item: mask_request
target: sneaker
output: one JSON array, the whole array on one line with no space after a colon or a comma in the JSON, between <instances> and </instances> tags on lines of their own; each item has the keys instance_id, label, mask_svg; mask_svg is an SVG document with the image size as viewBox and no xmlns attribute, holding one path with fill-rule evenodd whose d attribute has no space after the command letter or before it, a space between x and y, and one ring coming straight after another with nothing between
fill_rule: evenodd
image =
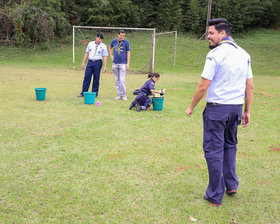
<instances>
[{"instance_id":1,"label":"sneaker","mask_svg":"<svg viewBox=\"0 0 280 224\"><path fill-rule=\"evenodd\" d=\"M146 111L146 107L145 106L141 106L141 110L142 110Z\"/></svg>"},{"instance_id":2,"label":"sneaker","mask_svg":"<svg viewBox=\"0 0 280 224\"><path fill-rule=\"evenodd\" d=\"M136 111L139 112L141 111L141 106L137 104L134 106L136 107Z\"/></svg>"},{"instance_id":3,"label":"sneaker","mask_svg":"<svg viewBox=\"0 0 280 224\"><path fill-rule=\"evenodd\" d=\"M123 95L122 100L127 101L127 97L125 95L124 97Z\"/></svg>"},{"instance_id":4,"label":"sneaker","mask_svg":"<svg viewBox=\"0 0 280 224\"><path fill-rule=\"evenodd\" d=\"M226 192L227 195L233 195L237 193L237 190L235 189L227 189Z\"/></svg>"},{"instance_id":5,"label":"sneaker","mask_svg":"<svg viewBox=\"0 0 280 224\"><path fill-rule=\"evenodd\" d=\"M118 96L113 99L117 100L120 100L121 98L121 96Z\"/></svg>"},{"instance_id":6,"label":"sneaker","mask_svg":"<svg viewBox=\"0 0 280 224\"><path fill-rule=\"evenodd\" d=\"M216 206L220 206L220 204L216 204L212 202L211 201L207 194L205 192L204 196L204 200L205 200L211 203L211 205Z\"/></svg>"},{"instance_id":7,"label":"sneaker","mask_svg":"<svg viewBox=\"0 0 280 224\"><path fill-rule=\"evenodd\" d=\"M129 105L129 110L130 110L136 105L133 103L131 103L130 107Z\"/></svg>"},{"instance_id":8,"label":"sneaker","mask_svg":"<svg viewBox=\"0 0 280 224\"><path fill-rule=\"evenodd\" d=\"M81 94L76 97L85 97Z\"/></svg>"}]
</instances>

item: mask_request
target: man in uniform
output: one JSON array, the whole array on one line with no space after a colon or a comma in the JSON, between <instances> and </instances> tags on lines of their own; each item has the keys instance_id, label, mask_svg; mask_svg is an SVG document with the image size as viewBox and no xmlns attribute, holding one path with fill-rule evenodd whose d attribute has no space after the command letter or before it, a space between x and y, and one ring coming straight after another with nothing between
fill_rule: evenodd
<instances>
[{"instance_id":1,"label":"man in uniform","mask_svg":"<svg viewBox=\"0 0 280 224\"><path fill-rule=\"evenodd\" d=\"M88 59L87 67L86 67L83 84L82 89L82 91L78 97L83 97L83 93L88 91L91 81L92 75L94 76L93 81L92 88L92 92L95 92L97 98L99 89L100 72L103 64L102 60L103 58L104 63L104 67L103 72L105 73L107 69L107 57L108 55L107 46L101 42L104 38L104 37L102 33L97 33L96 38L96 40L89 43L85 52L82 65L82 69L84 70L86 61Z\"/></svg>"},{"instance_id":2,"label":"man in uniform","mask_svg":"<svg viewBox=\"0 0 280 224\"><path fill-rule=\"evenodd\" d=\"M129 41L125 39L125 31L123 30L119 30L118 38L113 40L110 45L109 47L109 51L110 57L113 62L113 72L115 79L115 84L118 96L114 99L118 100L121 99L126 101L127 100L126 91L126 85L125 80L126 72L129 68L130 62L130 46ZM114 54L112 54L112 48L114 48Z\"/></svg>"},{"instance_id":3,"label":"man in uniform","mask_svg":"<svg viewBox=\"0 0 280 224\"><path fill-rule=\"evenodd\" d=\"M204 129L203 136L203 145L204 155L207 162L209 177L209 184L203 198L215 206L221 205L224 194L232 195L237 193L239 182L236 172L237 132L237 128L241 121L245 128L250 122L250 113L253 95L253 78L250 57L248 53L236 44L236 42L232 39L229 24L227 20L223 19L214 19L209 21L209 29L208 33L209 47L212 50L208 53L200 81L189 106L185 111L188 116L191 116L194 108L208 91L206 100L207 104L203 113L203 125ZM242 108L245 96L245 102L243 114L242 113Z\"/></svg>"}]
</instances>

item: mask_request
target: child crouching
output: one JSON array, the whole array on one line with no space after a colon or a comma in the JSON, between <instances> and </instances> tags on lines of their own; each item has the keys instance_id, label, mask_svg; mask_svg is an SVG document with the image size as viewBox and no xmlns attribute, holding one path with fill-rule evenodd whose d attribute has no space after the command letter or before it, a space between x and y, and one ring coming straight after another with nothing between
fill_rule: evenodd
<instances>
[{"instance_id":1,"label":"child crouching","mask_svg":"<svg viewBox=\"0 0 280 224\"><path fill-rule=\"evenodd\" d=\"M131 104L129 107L130 111L133 107L135 107L137 112L140 112L142 108L142 110L148 110L151 105L152 101L149 95L151 95L155 93L161 93L161 91L159 91L155 90L155 83L159 80L160 76L159 73L150 73L148 76L149 80L145 82L145 83L140 90L140 92L135 99Z\"/></svg>"}]
</instances>

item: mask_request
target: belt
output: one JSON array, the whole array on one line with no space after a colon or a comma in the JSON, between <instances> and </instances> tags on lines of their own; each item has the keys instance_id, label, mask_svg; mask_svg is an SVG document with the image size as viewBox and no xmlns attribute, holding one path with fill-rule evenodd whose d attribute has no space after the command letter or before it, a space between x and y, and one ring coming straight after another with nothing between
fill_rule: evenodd
<instances>
[{"instance_id":1,"label":"belt","mask_svg":"<svg viewBox=\"0 0 280 224\"><path fill-rule=\"evenodd\" d=\"M98 59L96 60L89 60L93 62L98 61L103 59Z\"/></svg>"},{"instance_id":2,"label":"belt","mask_svg":"<svg viewBox=\"0 0 280 224\"><path fill-rule=\"evenodd\" d=\"M222 105L223 106L243 106L243 104L221 104L217 103L207 102L207 105L210 106Z\"/></svg>"}]
</instances>

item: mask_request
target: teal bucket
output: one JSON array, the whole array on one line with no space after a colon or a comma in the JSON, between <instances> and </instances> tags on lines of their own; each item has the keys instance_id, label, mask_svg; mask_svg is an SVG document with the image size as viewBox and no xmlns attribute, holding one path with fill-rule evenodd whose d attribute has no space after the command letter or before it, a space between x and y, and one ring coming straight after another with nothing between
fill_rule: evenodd
<instances>
[{"instance_id":1,"label":"teal bucket","mask_svg":"<svg viewBox=\"0 0 280 224\"><path fill-rule=\"evenodd\" d=\"M46 88L35 88L36 98L36 100L40 101L44 101L46 97Z\"/></svg>"},{"instance_id":2,"label":"teal bucket","mask_svg":"<svg viewBox=\"0 0 280 224\"><path fill-rule=\"evenodd\" d=\"M82 93L84 94L84 103L87 104L94 104L95 100L96 94L95 92L86 92Z\"/></svg>"},{"instance_id":3,"label":"teal bucket","mask_svg":"<svg viewBox=\"0 0 280 224\"><path fill-rule=\"evenodd\" d=\"M162 111L164 102L164 97L152 97L153 106L153 110L156 111Z\"/></svg>"}]
</instances>

